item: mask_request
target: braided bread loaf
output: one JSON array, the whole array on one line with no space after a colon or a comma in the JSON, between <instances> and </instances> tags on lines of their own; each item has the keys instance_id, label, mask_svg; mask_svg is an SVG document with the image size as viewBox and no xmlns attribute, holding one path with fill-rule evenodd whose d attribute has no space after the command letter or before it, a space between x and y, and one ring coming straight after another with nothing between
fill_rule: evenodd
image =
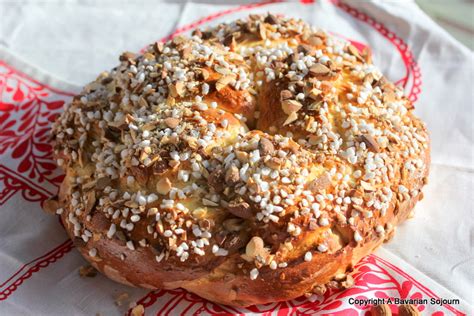
<instances>
[{"instance_id":1,"label":"braided bread loaf","mask_svg":"<svg viewBox=\"0 0 474 316\"><path fill-rule=\"evenodd\" d=\"M353 283L349 274L354 264L391 236L397 224L407 218L421 194L429 169L429 142L425 125L412 114L413 104L372 65L369 54L306 24L300 20L279 18L270 14L219 25L204 31L196 30L190 38L179 36L166 43L154 43L141 55L123 53L119 67L102 74L75 97L54 125L55 157L66 174L57 198L44 204L61 215L65 228L81 253L94 267L118 282L152 289L181 287L217 303L241 306L291 299L307 293L323 293L328 288L348 287Z\"/></svg>"}]
</instances>

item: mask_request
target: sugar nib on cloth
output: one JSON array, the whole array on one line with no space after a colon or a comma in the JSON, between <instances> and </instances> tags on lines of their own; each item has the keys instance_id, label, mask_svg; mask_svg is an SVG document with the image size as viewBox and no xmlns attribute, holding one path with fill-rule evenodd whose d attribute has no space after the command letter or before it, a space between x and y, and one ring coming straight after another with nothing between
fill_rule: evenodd
<instances>
[{"instance_id":1,"label":"sugar nib on cloth","mask_svg":"<svg viewBox=\"0 0 474 316\"><path fill-rule=\"evenodd\" d=\"M119 282L140 287L172 289L180 287L218 303L241 306L292 299L311 292L323 293L329 288L343 288L352 286L351 268L364 256L370 253L393 234L396 225L408 217L416 202L422 198L421 190L428 175L430 146L424 123L414 116L412 103L371 64L370 56L320 30L316 30L300 20L252 15L247 19L195 32L192 37L176 37L169 42L151 44L141 56L124 52L117 67L101 74L74 99L54 125L55 157L66 174L57 199L45 203L52 211L60 214L67 231L84 257L102 273Z\"/></svg>"}]
</instances>

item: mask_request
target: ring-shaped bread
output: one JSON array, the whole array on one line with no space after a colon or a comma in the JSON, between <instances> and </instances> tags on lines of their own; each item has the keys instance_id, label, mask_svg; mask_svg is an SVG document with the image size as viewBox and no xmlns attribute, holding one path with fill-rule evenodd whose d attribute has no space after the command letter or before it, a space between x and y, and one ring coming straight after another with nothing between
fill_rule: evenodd
<instances>
[{"instance_id":1,"label":"ring-shaped bread","mask_svg":"<svg viewBox=\"0 0 474 316\"><path fill-rule=\"evenodd\" d=\"M117 68L102 74L73 99L54 125L55 158L66 174L57 197L44 205L61 215L65 227L80 252L94 267L118 282L151 289L183 288L217 303L241 306L287 300L309 293L323 294L327 288L349 287L353 283L349 273L354 265L392 235L396 225L408 217L421 195L429 170L429 139L425 125L413 115L413 104L372 64L370 55L299 20L268 16L252 15L248 18L193 33L192 37L179 36L167 42L150 45L143 54L124 53Z\"/></svg>"}]
</instances>

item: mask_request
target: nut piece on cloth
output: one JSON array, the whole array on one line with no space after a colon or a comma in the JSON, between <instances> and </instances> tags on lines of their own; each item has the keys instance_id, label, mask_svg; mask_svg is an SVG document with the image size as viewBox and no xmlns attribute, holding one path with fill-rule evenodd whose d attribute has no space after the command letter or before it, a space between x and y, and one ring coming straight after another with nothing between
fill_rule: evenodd
<instances>
[{"instance_id":1,"label":"nut piece on cloth","mask_svg":"<svg viewBox=\"0 0 474 316\"><path fill-rule=\"evenodd\" d=\"M151 44L143 55L123 54L117 67L101 74L75 97L53 126L54 152L66 174L57 197L44 206L61 215L65 228L81 253L95 268L117 282L152 289L184 288L214 302L237 306L245 306L292 299L307 293L324 293L326 289L351 287L353 280L349 274L356 263L379 246L410 213L418 200L429 171L430 149L426 126L414 116L412 103L354 47L298 20L253 14L249 18L195 32L192 37L178 36L167 42Z\"/></svg>"},{"instance_id":2,"label":"nut piece on cloth","mask_svg":"<svg viewBox=\"0 0 474 316\"><path fill-rule=\"evenodd\" d=\"M389 306L390 305L382 304L380 305L374 305L371 309L371 316L391 316L392 314L391 310Z\"/></svg>"},{"instance_id":3,"label":"nut piece on cloth","mask_svg":"<svg viewBox=\"0 0 474 316\"><path fill-rule=\"evenodd\" d=\"M408 304L404 304L399 306L399 315L402 316L417 316L421 315L421 314L416 307L416 306Z\"/></svg>"}]
</instances>

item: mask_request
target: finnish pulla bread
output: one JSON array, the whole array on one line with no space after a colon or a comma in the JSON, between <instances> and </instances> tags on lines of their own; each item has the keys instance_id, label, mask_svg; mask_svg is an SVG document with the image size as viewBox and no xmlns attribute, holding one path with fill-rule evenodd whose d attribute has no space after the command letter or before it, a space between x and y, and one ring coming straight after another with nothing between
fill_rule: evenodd
<instances>
[{"instance_id":1,"label":"finnish pulla bread","mask_svg":"<svg viewBox=\"0 0 474 316\"><path fill-rule=\"evenodd\" d=\"M121 283L152 289L171 289L180 287L217 303L242 306L292 299L308 293L323 293L329 288L348 288L353 282L349 273L354 265L392 235L396 226L410 215L428 176L430 147L426 127L413 113L413 104L371 62L370 54L299 20L269 16L252 15L246 19L194 32L189 36L178 36L165 43L154 43L142 54L123 53L117 67L101 74L72 100L53 126L55 158L66 174L57 198L45 202L45 208L60 214L66 230L83 256L102 273Z\"/></svg>"}]
</instances>

